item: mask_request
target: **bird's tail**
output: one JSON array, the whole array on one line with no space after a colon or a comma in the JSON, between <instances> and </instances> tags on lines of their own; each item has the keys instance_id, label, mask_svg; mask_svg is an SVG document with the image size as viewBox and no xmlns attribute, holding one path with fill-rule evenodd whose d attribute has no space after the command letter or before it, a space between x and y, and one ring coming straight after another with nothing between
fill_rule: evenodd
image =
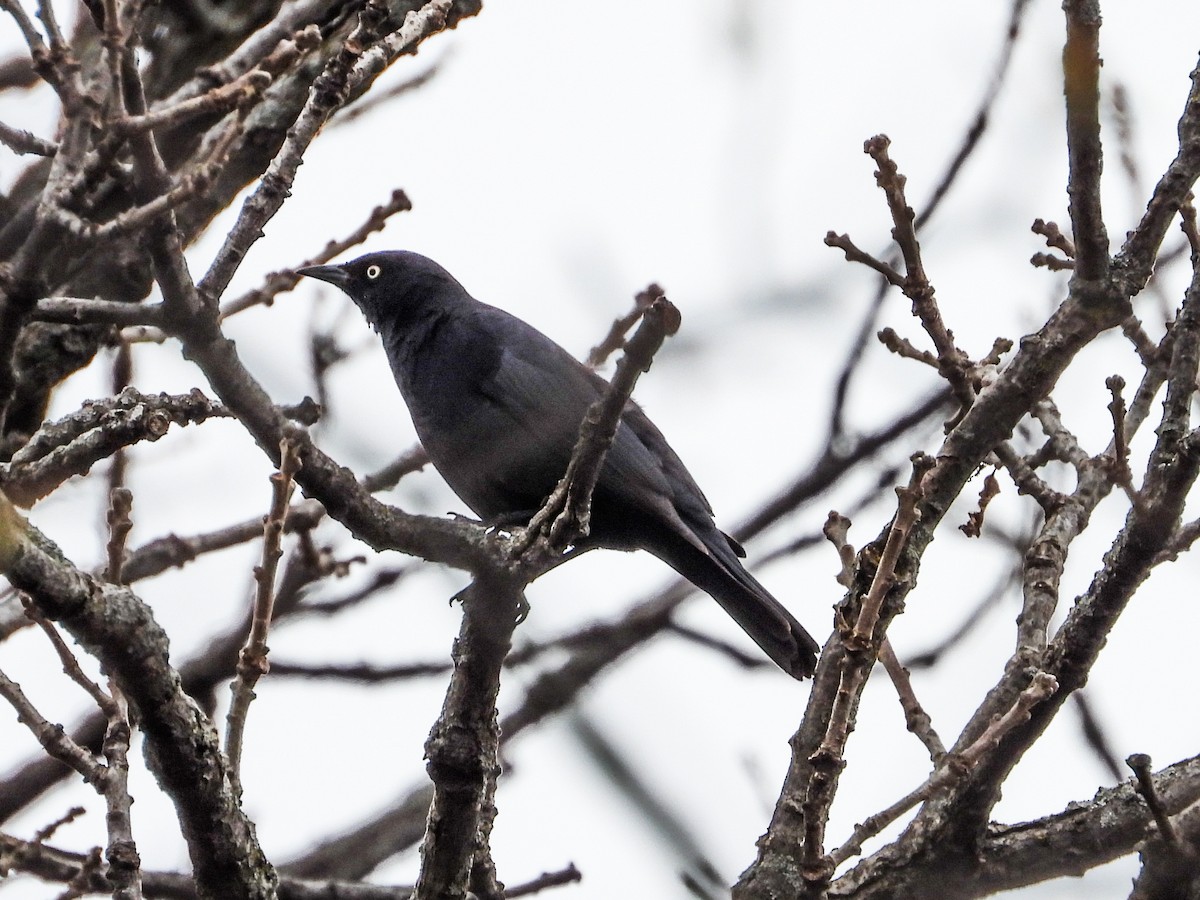
<instances>
[{"instance_id":1,"label":"bird's tail","mask_svg":"<svg viewBox=\"0 0 1200 900\"><path fill-rule=\"evenodd\" d=\"M787 673L800 680L813 675L820 646L800 623L743 566L734 550L735 545L714 527L712 537L704 541L710 552L706 554L678 535L670 535L669 546L647 548L697 587L709 594L764 652Z\"/></svg>"}]
</instances>

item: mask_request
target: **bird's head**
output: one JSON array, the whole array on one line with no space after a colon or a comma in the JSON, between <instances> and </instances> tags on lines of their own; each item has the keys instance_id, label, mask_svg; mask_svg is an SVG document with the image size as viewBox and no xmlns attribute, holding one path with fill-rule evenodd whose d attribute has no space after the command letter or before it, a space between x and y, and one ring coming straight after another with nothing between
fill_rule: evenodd
<instances>
[{"instance_id":1,"label":"bird's head","mask_svg":"<svg viewBox=\"0 0 1200 900\"><path fill-rule=\"evenodd\" d=\"M322 280L339 288L353 300L376 330L388 324L404 324L468 296L464 288L443 268L431 259L409 251L387 251L368 254L342 264L305 267L297 270L297 274Z\"/></svg>"}]
</instances>

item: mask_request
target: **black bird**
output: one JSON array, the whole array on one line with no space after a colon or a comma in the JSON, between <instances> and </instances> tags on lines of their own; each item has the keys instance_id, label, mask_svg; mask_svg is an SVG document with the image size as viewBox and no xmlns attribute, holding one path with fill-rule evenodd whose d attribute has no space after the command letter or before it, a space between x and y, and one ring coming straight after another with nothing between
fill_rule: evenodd
<instances>
[{"instance_id":1,"label":"black bird","mask_svg":"<svg viewBox=\"0 0 1200 900\"><path fill-rule=\"evenodd\" d=\"M328 282L348 294L382 338L390 366L430 460L460 498L487 523L528 521L566 471L587 407L605 391L605 381L532 326L499 309L477 301L439 264L414 252L394 251L368 254L345 264L301 268L298 273ZM578 548L646 549L716 600L773 661L796 679L813 675L818 645L793 616L741 565L742 547L715 527L709 502L664 437L637 405L629 403L594 490L590 533Z\"/></svg>"}]
</instances>

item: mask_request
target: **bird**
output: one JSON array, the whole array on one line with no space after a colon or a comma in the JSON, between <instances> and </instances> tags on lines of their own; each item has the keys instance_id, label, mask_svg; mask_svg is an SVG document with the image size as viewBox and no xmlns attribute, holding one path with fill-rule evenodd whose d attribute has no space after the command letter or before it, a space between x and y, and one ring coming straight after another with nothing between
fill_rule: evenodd
<instances>
[{"instance_id":1,"label":"bird","mask_svg":"<svg viewBox=\"0 0 1200 900\"><path fill-rule=\"evenodd\" d=\"M455 493L484 523L527 523L566 472L586 411L604 393L608 382L535 327L501 309L476 300L446 269L431 259L409 250L368 253L346 263L303 267L296 274L327 282L347 294L379 335L397 385L430 461ZM664 436L635 402L629 401L593 491L589 534L574 545L579 553L596 548L649 551L698 588L709 594L779 667L798 680L813 675L819 646L808 632L743 566L744 549L716 526L710 503Z\"/></svg>"}]
</instances>

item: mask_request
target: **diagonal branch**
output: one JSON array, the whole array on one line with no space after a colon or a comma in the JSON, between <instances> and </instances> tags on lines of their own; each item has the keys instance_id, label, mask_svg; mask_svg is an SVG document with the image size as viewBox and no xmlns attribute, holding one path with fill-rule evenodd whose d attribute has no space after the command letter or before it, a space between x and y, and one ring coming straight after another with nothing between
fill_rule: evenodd
<instances>
[{"instance_id":1,"label":"diagonal branch","mask_svg":"<svg viewBox=\"0 0 1200 900\"><path fill-rule=\"evenodd\" d=\"M267 223L281 207L287 197L306 150L331 115L348 100L353 69L371 45L379 40L387 23L387 5L381 0L369 0L361 12L357 26L314 83L308 100L257 189L244 203L241 213L205 276L198 285L200 294L210 306L222 295L238 266ZM445 27L446 19L440 7L435 10L432 4L407 14L401 30L411 46Z\"/></svg>"},{"instance_id":2,"label":"diagonal branch","mask_svg":"<svg viewBox=\"0 0 1200 900\"><path fill-rule=\"evenodd\" d=\"M590 406L580 427L579 436L566 472L541 508L530 521L525 535L513 542L519 554L544 530L550 552L559 552L589 533L592 494L598 481L605 457L615 438L636 383L641 374L649 369L653 357L667 336L676 332L680 323L680 313L664 296L659 296L645 309L640 327L626 344L614 376L603 396Z\"/></svg>"}]
</instances>

